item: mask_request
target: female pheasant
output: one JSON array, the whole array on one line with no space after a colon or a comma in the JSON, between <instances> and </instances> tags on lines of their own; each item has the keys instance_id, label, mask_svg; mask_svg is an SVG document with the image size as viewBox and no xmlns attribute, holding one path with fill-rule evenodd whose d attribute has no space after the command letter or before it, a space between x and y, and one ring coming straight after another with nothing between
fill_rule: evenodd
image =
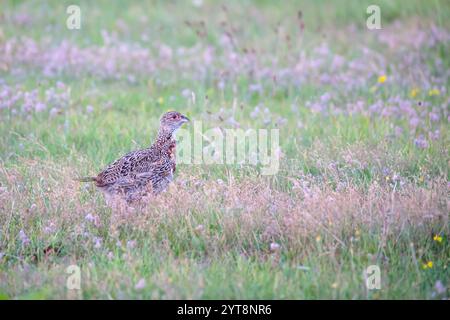
<instances>
[{"instance_id":1,"label":"female pheasant","mask_svg":"<svg viewBox=\"0 0 450 320\"><path fill-rule=\"evenodd\" d=\"M128 203L139 199L143 196L150 192L156 195L164 191L173 179L173 175L176 168L176 142L173 133L185 123L189 121L187 117L176 111L171 111L164 114L160 120L160 126L156 140L149 148L133 151L118 159L108 166L95 177L86 177L78 180L85 182L94 182L97 187L109 198L112 196L122 196Z\"/></svg>"}]
</instances>

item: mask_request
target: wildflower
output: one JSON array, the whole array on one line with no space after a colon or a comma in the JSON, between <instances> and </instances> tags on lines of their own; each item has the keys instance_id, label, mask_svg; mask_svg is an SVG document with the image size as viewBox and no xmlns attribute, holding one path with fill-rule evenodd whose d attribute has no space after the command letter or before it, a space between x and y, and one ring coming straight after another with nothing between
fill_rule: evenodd
<instances>
[{"instance_id":1,"label":"wildflower","mask_svg":"<svg viewBox=\"0 0 450 320\"><path fill-rule=\"evenodd\" d=\"M415 98L418 94L420 91L418 88L413 88L410 92L410 96L413 98Z\"/></svg>"},{"instance_id":2,"label":"wildflower","mask_svg":"<svg viewBox=\"0 0 450 320\"><path fill-rule=\"evenodd\" d=\"M432 111L429 115L430 120L433 122L438 122L440 119L440 115L437 113L433 112Z\"/></svg>"},{"instance_id":3,"label":"wildflower","mask_svg":"<svg viewBox=\"0 0 450 320\"><path fill-rule=\"evenodd\" d=\"M54 117L58 115L60 112L58 108L52 108L50 111L50 117Z\"/></svg>"},{"instance_id":4,"label":"wildflower","mask_svg":"<svg viewBox=\"0 0 450 320\"><path fill-rule=\"evenodd\" d=\"M308 271L310 270L310 267L306 266L299 265L298 267L297 265L297 269L299 270Z\"/></svg>"},{"instance_id":5,"label":"wildflower","mask_svg":"<svg viewBox=\"0 0 450 320\"><path fill-rule=\"evenodd\" d=\"M435 284L434 288L437 294L441 295L446 293L446 288L440 280L438 280Z\"/></svg>"},{"instance_id":6,"label":"wildflower","mask_svg":"<svg viewBox=\"0 0 450 320\"><path fill-rule=\"evenodd\" d=\"M35 111L38 112L40 112L46 109L47 108L45 104L41 102L37 102L39 103L36 103L35 107Z\"/></svg>"},{"instance_id":7,"label":"wildflower","mask_svg":"<svg viewBox=\"0 0 450 320\"><path fill-rule=\"evenodd\" d=\"M420 136L414 140L414 144L417 145L415 146L421 149L425 149L428 148L429 145L427 140L422 136Z\"/></svg>"},{"instance_id":8,"label":"wildflower","mask_svg":"<svg viewBox=\"0 0 450 320\"><path fill-rule=\"evenodd\" d=\"M434 241L441 243L443 239L442 236L438 235L435 235L433 238Z\"/></svg>"},{"instance_id":9,"label":"wildflower","mask_svg":"<svg viewBox=\"0 0 450 320\"><path fill-rule=\"evenodd\" d=\"M93 222L95 221L95 217L91 214L89 213L85 216L85 220L89 222Z\"/></svg>"},{"instance_id":10,"label":"wildflower","mask_svg":"<svg viewBox=\"0 0 450 320\"><path fill-rule=\"evenodd\" d=\"M136 283L135 288L137 290L141 290L145 288L146 284L146 282L144 278L142 278Z\"/></svg>"},{"instance_id":11,"label":"wildflower","mask_svg":"<svg viewBox=\"0 0 450 320\"><path fill-rule=\"evenodd\" d=\"M425 264L423 264L422 268L425 269L431 269L433 266L433 262L431 261L426 262Z\"/></svg>"},{"instance_id":12,"label":"wildflower","mask_svg":"<svg viewBox=\"0 0 450 320\"><path fill-rule=\"evenodd\" d=\"M189 98L191 95L191 90L189 89L183 89L182 92L182 96L186 98Z\"/></svg>"},{"instance_id":13,"label":"wildflower","mask_svg":"<svg viewBox=\"0 0 450 320\"><path fill-rule=\"evenodd\" d=\"M163 97L159 97L157 101L159 105L160 104L163 104L164 102L164 98Z\"/></svg>"},{"instance_id":14,"label":"wildflower","mask_svg":"<svg viewBox=\"0 0 450 320\"><path fill-rule=\"evenodd\" d=\"M92 105L87 105L86 107L86 111L87 113L91 113L95 110L94 109Z\"/></svg>"},{"instance_id":15,"label":"wildflower","mask_svg":"<svg viewBox=\"0 0 450 320\"><path fill-rule=\"evenodd\" d=\"M261 85L259 84L250 84L249 86L249 90L250 92L259 93L261 94L263 91L263 89Z\"/></svg>"},{"instance_id":16,"label":"wildflower","mask_svg":"<svg viewBox=\"0 0 450 320\"><path fill-rule=\"evenodd\" d=\"M428 91L429 96L440 95L440 90L439 90L435 88L432 89Z\"/></svg>"},{"instance_id":17,"label":"wildflower","mask_svg":"<svg viewBox=\"0 0 450 320\"><path fill-rule=\"evenodd\" d=\"M170 47L165 45L161 45L160 47L159 54L160 58L164 59L165 60L169 60L171 59L173 55L173 51Z\"/></svg>"},{"instance_id":18,"label":"wildflower","mask_svg":"<svg viewBox=\"0 0 450 320\"><path fill-rule=\"evenodd\" d=\"M202 224L198 225L197 227L195 227L194 231L195 229L195 232L199 233L203 231L204 230L204 226Z\"/></svg>"},{"instance_id":19,"label":"wildflower","mask_svg":"<svg viewBox=\"0 0 450 320\"><path fill-rule=\"evenodd\" d=\"M19 237L22 243L22 245L26 246L27 245L30 243L30 240L23 230L21 229L19 232Z\"/></svg>"},{"instance_id":20,"label":"wildflower","mask_svg":"<svg viewBox=\"0 0 450 320\"><path fill-rule=\"evenodd\" d=\"M330 286L334 289L338 288L338 284L339 283L335 282Z\"/></svg>"},{"instance_id":21,"label":"wildflower","mask_svg":"<svg viewBox=\"0 0 450 320\"><path fill-rule=\"evenodd\" d=\"M63 82L59 81L57 81L56 86L58 89L63 89L65 88L65 84Z\"/></svg>"},{"instance_id":22,"label":"wildflower","mask_svg":"<svg viewBox=\"0 0 450 320\"><path fill-rule=\"evenodd\" d=\"M378 83L382 84L382 83L386 82L387 78L387 77L386 75L382 75L378 77Z\"/></svg>"},{"instance_id":23,"label":"wildflower","mask_svg":"<svg viewBox=\"0 0 450 320\"><path fill-rule=\"evenodd\" d=\"M274 252L279 250L281 246L277 243L274 242L270 244L270 251Z\"/></svg>"},{"instance_id":24,"label":"wildflower","mask_svg":"<svg viewBox=\"0 0 450 320\"><path fill-rule=\"evenodd\" d=\"M98 237L95 237L94 239L95 245L94 243L94 248L99 249L102 247L102 238Z\"/></svg>"},{"instance_id":25,"label":"wildflower","mask_svg":"<svg viewBox=\"0 0 450 320\"><path fill-rule=\"evenodd\" d=\"M398 137L400 137L403 133L403 129L399 127L395 127L394 132L395 132L395 136Z\"/></svg>"},{"instance_id":26,"label":"wildflower","mask_svg":"<svg viewBox=\"0 0 450 320\"><path fill-rule=\"evenodd\" d=\"M253 119L257 118L258 115L260 111L259 106L255 106L254 110L250 113L250 117Z\"/></svg>"},{"instance_id":27,"label":"wildflower","mask_svg":"<svg viewBox=\"0 0 450 320\"><path fill-rule=\"evenodd\" d=\"M126 246L128 250L129 248L129 250L134 248L136 245L136 241L134 240L128 240Z\"/></svg>"},{"instance_id":28,"label":"wildflower","mask_svg":"<svg viewBox=\"0 0 450 320\"><path fill-rule=\"evenodd\" d=\"M327 92L325 93L324 94L320 96L320 100L322 103L326 103L329 102L332 97L330 93Z\"/></svg>"},{"instance_id":29,"label":"wildflower","mask_svg":"<svg viewBox=\"0 0 450 320\"><path fill-rule=\"evenodd\" d=\"M320 242L321 240L321 236L320 235L316 236L316 240L315 238L316 242Z\"/></svg>"},{"instance_id":30,"label":"wildflower","mask_svg":"<svg viewBox=\"0 0 450 320\"><path fill-rule=\"evenodd\" d=\"M410 121L409 123L410 127L415 128L419 125L420 121L417 117L413 117Z\"/></svg>"}]
</instances>

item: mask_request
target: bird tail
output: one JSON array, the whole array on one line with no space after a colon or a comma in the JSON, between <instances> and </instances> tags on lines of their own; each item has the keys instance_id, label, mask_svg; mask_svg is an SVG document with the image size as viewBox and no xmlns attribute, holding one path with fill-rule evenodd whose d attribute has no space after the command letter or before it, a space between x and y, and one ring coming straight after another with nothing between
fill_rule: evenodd
<instances>
[{"instance_id":1,"label":"bird tail","mask_svg":"<svg viewBox=\"0 0 450 320\"><path fill-rule=\"evenodd\" d=\"M74 178L75 181L84 182L95 182L97 180L96 177L81 177L79 178Z\"/></svg>"}]
</instances>

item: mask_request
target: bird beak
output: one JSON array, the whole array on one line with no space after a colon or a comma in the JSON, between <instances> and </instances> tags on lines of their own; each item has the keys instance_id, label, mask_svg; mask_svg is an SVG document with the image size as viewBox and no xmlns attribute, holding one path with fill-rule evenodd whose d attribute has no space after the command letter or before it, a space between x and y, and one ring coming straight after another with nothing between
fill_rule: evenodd
<instances>
[{"instance_id":1,"label":"bird beak","mask_svg":"<svg viewBox=\"0 0 450 320\"><path fill-rule=\"evenodd\" d=\"M181 115L181 117L183 120L183 122L188 122L191 120L189 118L183 115Z\"/></svg>"}]
</instances>

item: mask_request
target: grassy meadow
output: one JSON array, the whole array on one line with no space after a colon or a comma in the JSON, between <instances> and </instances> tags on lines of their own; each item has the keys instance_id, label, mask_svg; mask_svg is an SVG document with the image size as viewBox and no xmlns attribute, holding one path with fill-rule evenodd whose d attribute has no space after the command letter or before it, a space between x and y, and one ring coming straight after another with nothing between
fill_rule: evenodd
<instances>
[{"instance_id":1,"label":"grassy meadow","mask_svg":"<svg viewBox=\"0 0 450 320\"><path fill-rule=\"evenodd\" d=\"M449 299L450 290L449 194L450 10L449 1L365 1L266 1L61 1L2 1L0 8L0 299ZM167 110L178 110L207 128L279 129L280 166L276 175L261 175L260 166L240 165L179 164L172 187L145 207L112 210L94 186L73 180L77 177L96 174L109 163L129 151L150 145L156 135L160 116ZM81 30L66 28L66 7L77 3L81 9ZM381 289L368 290L363 272L372 264L381 270ZM381 8L381 30L368 30L366 8L375 3ZM81 290L68 290L66 268L73 264L81 269Z\"/></svg>"}]
</instances>

